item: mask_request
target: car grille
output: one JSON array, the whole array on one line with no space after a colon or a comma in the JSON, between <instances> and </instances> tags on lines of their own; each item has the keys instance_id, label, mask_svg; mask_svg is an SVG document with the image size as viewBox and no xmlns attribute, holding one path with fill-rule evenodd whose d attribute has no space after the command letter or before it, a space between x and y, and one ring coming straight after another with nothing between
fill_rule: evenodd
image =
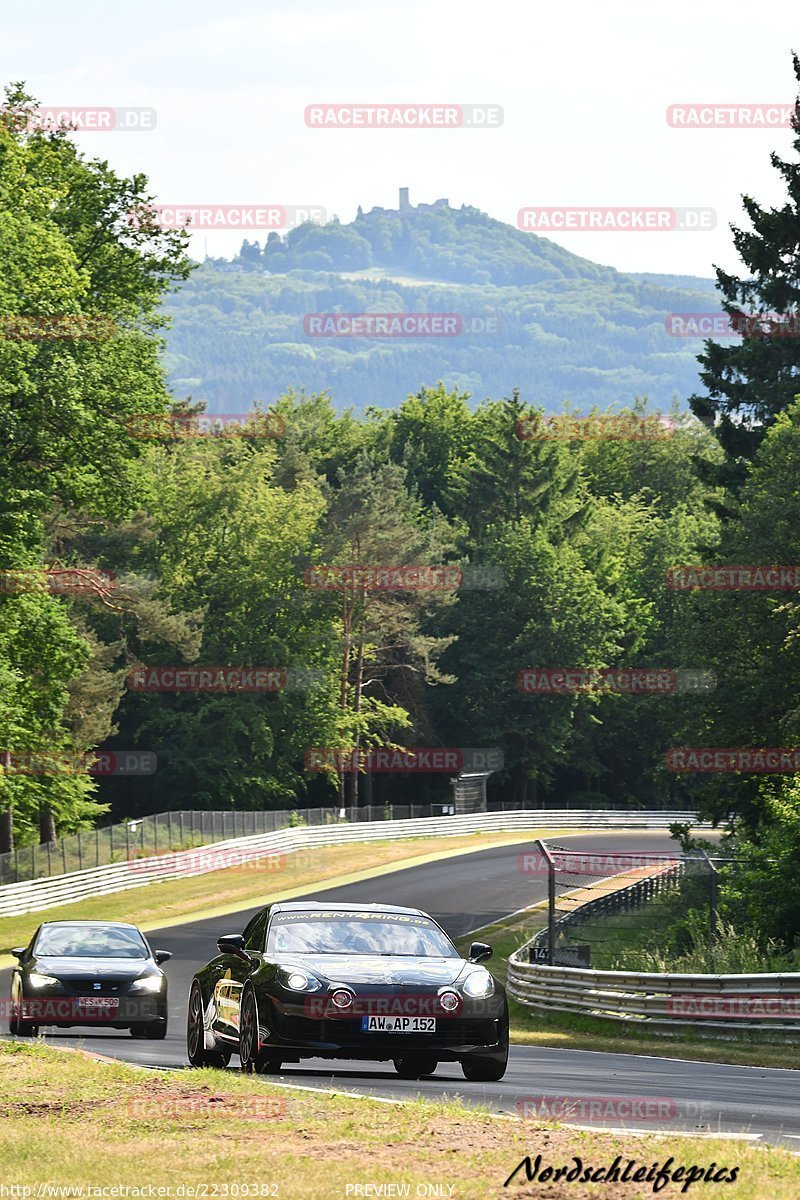
<instances>
[{"instance_id":1,"label":"car grille","mask_svg":"<svg viewBox=\"0 0 800 1200\"><path fill-rule=\"evenodd\" d=\"M70 979L61 981L65 990L74 995L87 996L113 996L118 995L129 987L128 982L111 981L95 977L84 979ZM100 987L94 987L97 983Z\"/></svg>"}]
</instances>

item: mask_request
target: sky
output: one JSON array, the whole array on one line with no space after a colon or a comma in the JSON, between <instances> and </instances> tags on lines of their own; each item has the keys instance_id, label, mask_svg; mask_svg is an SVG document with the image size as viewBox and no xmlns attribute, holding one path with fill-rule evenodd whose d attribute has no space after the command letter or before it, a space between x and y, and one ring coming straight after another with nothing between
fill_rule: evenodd
<instances>
[{"instance_id":1,"label":"sky","mask_svg":"<svg viewBox=\"0 0 800 1200\"><path fill-rule=\"evenodd\" d=\"M624 270L710 275L714 263L730 271L738 265L728 226L742 220L740 195L745 191L765 205L783 202L783 190L768 157L793 155L789 128L677 128L666 121L670 105L788 105L797 97L790 52L800 48L800 10L794 0L694 0L650 5L644 0L573 0L551 5L538 0L388 0L297 0L293 3L181 0L158 6L41 0L32 8L6 1L0 5L0 75L3 83L23 79L42 105L155 109L155 129L80 133L75 138L88 155L105 158L119 173L145 172L160 202L168 205L309 206L351 221L358 205L396 207L399 186L410 187L412 204L447 197L452 205L469 204L515 226L520 208L706 209L704 229L548 231L554 241L583 257ZM305 122L310 104L498 105L503 123L490 128L313 128ZM192 254L232 255L242 242L241 231L215 229L193 236ZM264 241L265 230L245 234Z\"/></svg>"}]
</instances>

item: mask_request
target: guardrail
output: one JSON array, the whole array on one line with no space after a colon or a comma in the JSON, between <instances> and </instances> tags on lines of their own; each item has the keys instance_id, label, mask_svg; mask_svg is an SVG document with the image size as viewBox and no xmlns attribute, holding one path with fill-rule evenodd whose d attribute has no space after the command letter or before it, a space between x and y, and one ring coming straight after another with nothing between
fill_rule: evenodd
<instances>
[{"instance_id":1,"label":"guardrail","mask_svg":"<svg viewBox=\"0 0 800 1200\"><path fill-rule=\"evenodd\" d=\"M200 848L128 860L82 871L0 887L0 916L22 914L76 901L90 896L105 895L146 885L152 882L207 873L229 865L326 845L435 836L449 836L487 831L508 832L532 832L550 829L664 829L674 821L697 823L697 814L688 812L642 812L581 810L520 810L373 822L340 822L312 827L297 826L259 835L225 840Z\"/></svg>"},{"instance_id":2,"label":"guardrail","mask_svg":"<svg viewBox=\"0 0 800 1200\"><path fill-rule=\"evenodd\" d=\"M581 968L533 965L522 961L523 948L509 958L508 994L529 1008L590 1015L645 1027L665 1027L731 1033L733 1027L747 1032L772 1030L800 1034L800 974L702 975L606 971Z\"/></svg>"},{"instance_id":3,"label":"guardrail","mask_svg":"<svg viewBox=\"0 0 800 1200\"><path fill-rule=\"evenodd\" d=\"M627 972L531 963L527 961L530 948L548 942L550 929L539 930L532 938L510 956L507 982L509 995L530 1009L571 1013L608 1019L645 1028L704 1031L713 1036L730 1035L733 1028L746 1032L778 1031L784 1034L800 1035L800 973L726 974L698 974ZM619 911L621 907L639 904L669 886L679 877L681 863L658 868L648 877L580 905L556 922L556 929L585 918L592 911Z\"/></svg>"}]
</instances>

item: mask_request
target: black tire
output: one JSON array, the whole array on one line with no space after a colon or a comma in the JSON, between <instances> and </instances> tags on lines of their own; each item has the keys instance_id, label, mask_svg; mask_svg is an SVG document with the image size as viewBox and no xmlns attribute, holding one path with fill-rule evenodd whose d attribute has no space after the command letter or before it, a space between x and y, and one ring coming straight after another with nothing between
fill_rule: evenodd
<instances>
[{"instance_id":1,"label":"black tire","mask_svg":"<svg viewBox=\"0 0 800 1200\"><path fill-rule=\"evenodd\" d=\"M40 1031L38 1026L24 1019L21 1018L16 1021L16 1026L15 1037L28 1038L36 1037Z\"/></svg>"},{"instance_id":2,"label":"black tire","mask_svg":"<svg viewBox=\"0 0 800 1200\"><path fill-rule=\"evenodd\" d=\"M196 980L192 984L188 1005L187 1026L187 1053L190 1066L196 1068L212 1067L217 1068L226 1068L230 1060L230 1052L218 1050L207 1050L204 1046L203 1011L203 1002L199 986Z\"/></svg>"},{"instance_id":3,"label":"black tire","mask_svg":"<svg viewBox=\"0 0 800 1200\"><path fill-rule=\"evenodd\" d=\"M135 1024L130 1027L130 1034L132 1038L139 1039L144 1039L146 1035L146 1026L142 1024Z\"/></svg>"},{"instance_id":4,"label":"black tire","mask_svg":"<svg viewBox=\"0 0 800 1200\"><path fill-rule=\"evenodd\" d=\"M258 1043L258 1014L256 998L251 986L244 989L240 1010L240 1034L239 1053L241 1070L245 1073L254 1073L263 1074L278 1073L282 1067L282 1060L270 1052L261 1050Z\"/></svg>"},{"instance_id":5,"label":"black tire","mask_svg":"<svg viewBox=\"0 0 800 1200\"><path fill-rule=\"evenodd\" d=\"M153 1023L145 1027L145 1037L149 1040L164 1040L167 1035L168 1026L166 1020L162 1023Z\"/></svg>"},{"instance_id":6,"label":"black tire","mask_svg":"<svg viewBox=\"0 0 800 1200\"><path fill-rule=\"evenodd\" d=\"M466 1079L471 1082L496 1082L503 1078L507 1070L509 1046L506 1033L506 1039L500 1054L490 1057L477 1055L465 1057L461 1062L462 1070Z\"/></svg>"},{"instance_id":7,"label":"black tire","mask_svg":"<svg viewBox=\"0 0 800 1200\"><path fill-rule=\"evenodd\" d=\"M417 1055L404 1058L393 1059L395 1069L400 1078L412 1080L433 1075L438 1065L438 1061L430 1055Z\"/></svg>"}]
</instances>

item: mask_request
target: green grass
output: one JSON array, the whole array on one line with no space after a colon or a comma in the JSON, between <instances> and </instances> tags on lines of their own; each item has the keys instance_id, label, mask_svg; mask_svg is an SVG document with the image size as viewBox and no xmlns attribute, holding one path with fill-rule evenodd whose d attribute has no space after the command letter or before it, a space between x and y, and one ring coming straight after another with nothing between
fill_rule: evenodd
<instances>
[{"instance_id":1,"label":"green grass","mask_svg":"<svg viewBox=\"0 0 800 1200\"><path fill-rule=\"evenodd\" d=\"M150 1072L36 1044L0 1043L0 1073L4 1082L0 1106L0 1178L6 1186L37 1188L42 1182L59 1186L172 1188L205 1186L208 1197L277 1196L281 1200L344 1200L357 1187L383 1185L407 1186L412 1197L420 1186L440 1185L439 1195L458 1200L484 1200L488 1197L545 1195L551 1200L609 1196L606 1185L563 1183L525 1187L523 1171L506 1189L502 1184L526 1156L542 1155L544 1165L572 1164L574 1154L595 1167L610 1164L618 1154L648 1167L655 1162L739 1168L734 1190L697 1182L691 1189L691 1197L735 1196L737 1200L794 1200L800 1190L800 1161L786 1150L734 1141L651 1133L643 1135L580 1131L532 1119L496 1119L484 1110L469 1108L457 1102L411 1101L403 1105L283 1087L262 1077L220 1071ZM632 1199L652 1193L635 1185L614 1185L613 1194ZM678 1183L664 1188L665 1197L680 1195Z\"/></svg>"}]
</instances>

